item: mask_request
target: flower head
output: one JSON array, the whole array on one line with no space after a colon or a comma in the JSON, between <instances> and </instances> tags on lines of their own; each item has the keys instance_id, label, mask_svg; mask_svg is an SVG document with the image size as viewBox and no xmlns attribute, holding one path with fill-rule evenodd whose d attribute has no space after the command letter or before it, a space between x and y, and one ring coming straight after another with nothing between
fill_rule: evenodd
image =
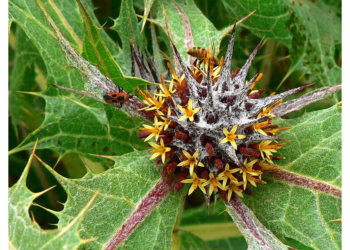
<instances>
[{"instance_id":1,"label":"flower head","mask_svg":"<svg viewBox=\"0 0 350 250\"><path fill-rule=\"evenodd\" d=\"M235 140L240 139L242 139L246 137L245 135L236 135L235 133L238 127L237 123L231 130L230 132L225 128L224 127L223 131L226 136L227 137L222 140L221 139L221 143L225 143L230 142L233 147L237 150L237 146Z\"/></svg>"},{"instance_id":2,"label":"flower head","mask_svg":"<svg viewBox=\"0 0 350 250\"><path fill-rule=\"evenodd\" d=\"M199 153L197 150L192 156L188 153L188 152L184 150L183 153L187 158L188 159L184 161L179 163L178 166L185 166L190 165L190 173L191 177L193 174L193 170L195 165L197 165L201 167L205 167L204 166L201 162L198 161L197 157Z\"/></svg>"},{"instance_id":3,"label":"flower head","mask_svg":"<svg viewBox=\"0 0 350 250\"><path fill-rule=\"evenodd\" d=\"M150 159L151 160L159 156L160 154L162 157L162 161L164 164L165 160L165 153L170 151L172 149L169 147L165 147L163 140L162 138L160 141L160 145L156 144L157 143L149 142L149 144L154 148L156 149L150 151L152 152L149 153L153 154Z\"/></svg>"},{"instance_id":4,"label":"flower head","mask_svg":"<svg viewBox=\"0 0 350 250\"><path fill-rule=\"evenodd\" d=\"M155 137L157 142L161 134L160 145L153 143L153 157L162 156L162 162L169 158L161 173L163 177L175 173L179 178L176 187L177 192L184 183L192 183L190 193L199 186L205 194L206 186L210 195L216 190L223 197L231 198L233 191L242 197L243 190L248 196L247 185L255 186L259 183L266 184L261 180L263 171L268 170L278 170L273 165L272 160L284 159L272 155L285 144L272 143L279 140L276 133L289 128L281 128L273 123L274 119L295 110L299 109L312 99L309 95L300 102L289 101L282 104L282 99L308 87L302 86L283 93L275 94L262 98L262 94L265 90L255 88L263 74L257 74L251 79L246 79L250 66L260 47L261 43L256 47L245 64L234 71L230 71L235 33L235 28L230 38L226 55L219 60L212 49L204 50L205 58L196 58L198 63L186 65L175 45L171 42L172 49L176 63L176 70L168 63L171 74L168 79L158 78L155 65L150 66L149 71L145 65L140 51L132 53L133 64L140 68L135 74L142 72L142 77L148 81L154 79L153 83L162 82L157 86L151 85L147 87L147 91L140 91L145 103L140 102L136 97L131 104L142 110L141 114L149 120L154 120L153 126L145 125L141 128L142 132L138 136L147 140ZM192 178L186 180L189 171ZM232 147L222 144L231 142ZM329 92L340 90L339 86ZM162 163L158 157L157 163ZM184 122L187 118L191 122Z\"/></svg>"},{"instance_id":5,"label":"flower head","mask_svg":"<svg viewBox=\"0 0 350 250\"><path fill-rule=\"evenodd\" d=\"M200 107L197 108L193 110L192 107L192 99L189 99L188 103L186 108L184 108L179 105L176 106L185 114L177 121L182 121L188 118L190 121L194 121L194 116L200 109Z\"/></svg>"}]
</instances>

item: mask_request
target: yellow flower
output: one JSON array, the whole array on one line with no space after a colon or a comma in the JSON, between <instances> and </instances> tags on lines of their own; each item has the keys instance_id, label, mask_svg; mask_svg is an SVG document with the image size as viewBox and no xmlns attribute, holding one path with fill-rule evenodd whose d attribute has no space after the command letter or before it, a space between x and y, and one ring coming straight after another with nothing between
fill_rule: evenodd
<instances>
[{"instance_id":1,"label":"yellow flower","mask_svg":"<svg viewBox=\"0 0 350 250\"><path fill-rule=\"evenodd\" d=\"M253 127L255 131L260 133L266 136L267 136L266 132L261 128L267 125L268 125L269 121L265 121L267 122L258 123L254 125L253 126Z\"/></svg>"},{"instance_id":2,"label":"yellow flower","mask_svg":"<svg viewBox=\"0 0 350 250\"><path fill-rule=\"evenodd\" d=\"M269 164L265 164L265 160L264 160L260 162L259 161L259 165L264 169L262 170L280 170L280 168L271 166Z\"/></svg>"},{"instance_id":3,"label":"yellow flower","mask_svg":"<svg viewBox=\"0 0 350 250\"><path fill-rule=\"evenodd\" d=\"M243 177L244 186L244 190L246 189L247 181L247 176L259 176L263 173L259 170L256 170L252 169L253 166L257 161L258 160L254 160L248 163L247 164L247 159L245 159L244 164L244 168L240 168L239 170Z\"/></svg>"},{"instance_id":4,"label":"yellow flower","mask_svg":"<svg viewBox=\"0 0 350 250\"><path fill-rule=\"evenodd\" d=\"M218 177L223 178L223 187L225 188L228 178L232 180L233 181L237 181L237 179L231 174L239 171L240 171L240 168L238 168L230 170L229 168L229 164L226 163L225 168L225 170L221 173L218 175Z\"/></svg>"},{"instance_id":5,"label":"yellow flower","mask_svg":"<svg viewBox=\"0 0 350 250\"><path fill-rule=\"evenodd\" d=\"M170 151L172 149L169 147L165 147L164 144L163 139L160 140L160 145L157 144L152 142L149 142L150 145L156 149L153 150L149 152L152 154L153 154L150 159L151 160L159 156L160 154L162 157L162 161L164 164L165 160L165 153Z\"/></svg>"},{"instance_id":6,"label":"yellow flower","mask_svg":"<svg viewBox=\"0 0 350 250\"><path fill-rule=\"evenodd\" d=\"M173 88L173 86L174 82L172 81L170 82L169 89L167 87L164 82L163 77L162 73L160 76L161 76L161 83L160 87L163 93L159 93L154 95L165 97L171 97L172 95L175 91Z\"/></svg>"},{"instance_id":7,"label":"yellow flower","mask_svg":"<svg viewBox=\"0 0 350 250\"><path fill-rule=\"evenodd\" d=\"M139 109L140 110L146 110L148 111L153 110L157 110L162 107L163 103L164 103L165 99L161 96L158 97L159 100L157 100L157 98L152 97L152 96L146 89L144 94L143 91L138 88L138 90L140 93L144 98L143 102L149 106Z\"/></svg>"},{"instance_id":8,"label":"yellow flower","mask_svg":"<svg viewBox=\"0 0 350 250\"><path fill-rule=\"evenodd\" d=\"M263 110L259 113L258 118L262 117L263 116L267 116L272 118L276 116L272 114L271 115L271 110L278 106L279 105L284 101L282 100L280 100L278 101L268 108L263 108Z\"/></svg>"},{"instance_id":9,"label":"yellow flower","mask_svg":"<svg viewBox=\"0 0 350 250\"><path fill-rule=\"evenodd\" d=\"M156 125L155 127L150 126L146 124L143 124L144 128L141 127L138 129L142 130L147 131L151 133L145 140L146 141L147 141L154 137L155 136L156 136L156 140L158 140L160 132L162 131L163 127L163 126L160 127ZM158 120L156 116L154 118L154 122L155 124L158 123Z\"/></svg>"},{"instance_id":10,"label":"yellow flower","mask_svg":"<svg viewBox=\"0 0 350 250\"><path fill-rule=\"evenodd\" d=\"M178 166L185 166L190 165L190 173L191 177L193 174L193 170L195 165L197 165L201 167L205 167L204 166L201 162L198 162L197 157L199 153L197 150L192 157L188 152L184 150L183 153L187 158L187 160L179 163Z\"/></svg>"},{"instance_id":11,"label":"yellow flower","mask_svg":"<svg viewBox=\"0 0 350 250\"><path fill-rule=\"evenodd\" d=\"M184 183L192 183L191 187L190 187L188 195L190 195L198 186L201 189L204 194L206 194L206 192L202 184L202 183L206 181L205 179L198 178L196 174L197 173L193 173L193 178L191 179L182 180L181 182Z\"/></svg>"},{"instance_id":12,"label":"yellow flower","mask_svg":"<svg viewBox=\"0 0 350 250\"><path fill-rule=\"evenodd\" d=\"M188 118L189 118L191 122L192 121L194 120L194 116L200 109L200 107L197 108L193 110L192 107L192 99L189 99L188 103L186 108L181 107L183 106L177 105L177 106L184 114L185 115L178 120L178 121L182 121Z\"/></svg>"},{"instance_id":13,"label":"yellow flower","mask_svg":"<svg viewBox=\"0 0 350 250\"><path fill-rule=\"evenodd\" d=\"M225 128L224 127L223 131L226 136L221 142L221 143L225 143L230 142L233 147L237 150L237 146L235 140L238 139L242 139L246 137L245 135L236 135L235 133L238 127L237 123L232 129L230 132Z\"/></svg>"},{"instance_id":14,"label":"yellow flower","mask_svg":"<svg viewBox=\"0 0 350 250\"><path fill-rule=\"evenodd\" d=\"M232 195L232 191L233 191L238 195L241 197L243 197L243 194L241 193L244 191L236 187L239 186L243 184L243 182L235 182L231 180L229 185L225 188L226 192L228 189L228 201L230 201Z\"/></svg>"},{"instance_id":15,"label":"yellow flower","mask_svg":"<svg viewBox=\"0 0 350 250\"><path fill-rule=\"evenodd\" d=\"M255 178L250 175L247 175L247 179L253 186L257 187L255 182L260 182L258 183L266 184L266 182L259 179Z\"/></svg>"},{"instance_id":16,"label":"yellow flower","mask_svg":"<svg viewBox=\"0 0 350 250\"><path fill-rule=\"evenodd\" d=\"M163 121L164 122L159 121L159 122L152 124L155 125L159 125L164 126L164 130L167 130L168 127L171 122L171 120L165 117L161 116L161 118ZM168 107L168 111L167 115L168 117L171 116L171 111L170 107ZM160 113L162 112L158 111L159 114L162 114Z\"/></svg>"},{"instance_id":17,"label":"yellow flower","mask_svg":"<svg viewBox=\"0 0 350 250\"><path fill-rule=\"evenodd\" d=\"M278 148L279 149L287 143L277 144L275 144L269 145L273 142L269 140L264 140L266 141L263 141L259 144L259 148L262 158L265 159L264 153L266 155L266 159L269 163L273 163L270 157L271 156L273 156L273 153L276 153Z\"/></svg>"},{"instance_id":18,"label":"yellow flower","mask_svg":"<svg viewBox=\"0 0 350 250\"><path fill-rule=\"evenodd\" d=\"M224 190L224 189L221 183L217 181L222 180L225 178L223 177L216 177L212 174L214 173L210 173L209 177L209 181L208 179L204 184L203 182L203 187L204 187L210 184L209 193L210 197L211 196L214 189L215 189L216 192L218 192L218 188L216 187L220 187L219 188Z\"/></svg>"}]
</instances>

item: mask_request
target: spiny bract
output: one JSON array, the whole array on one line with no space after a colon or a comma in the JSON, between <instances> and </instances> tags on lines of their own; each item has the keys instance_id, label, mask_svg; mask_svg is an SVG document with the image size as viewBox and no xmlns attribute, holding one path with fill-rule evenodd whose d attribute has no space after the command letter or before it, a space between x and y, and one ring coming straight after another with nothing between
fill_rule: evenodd
<instances>
[{"instance_id":1,"label":"spiny bract","mask_svg":"<svg viewBox=\"0 0 350 250\"><path fill-rule=\"evenodd\" d=\"M250 185L256 186L257 182L265 184L261 179L263 170L278 170L273 165L273 160L283 158L272 156L286 143L277 143L283 139L276 138L276 133L289 128L281 128L277 125L271 125L275 117L273 110L282 103L282 99L307 87L303 86L280 94L272 94L268 97L262 98L262 93L266 90L253 90L263 74L259 73L246 83L248 70L261 44L256 47L242 68L231 74L230 70L235 34L235 25L229 41L225 59L221 58L219 66L214 67L213 57L208 53L202 65L196 65L186 66L174 44L172 46L176 59L181 67L181 72L175 72L168 63L172 76L172 80L164 80L162 73L159 78L161 85L153 90L153 96L147 91L140 91L146 105L142 110L148 111L148 117L152 116L154 121L153 125L143 125L139 137L148 141L154 137L157 143L149 142L153 149L151 159L157 158L157 164L168 160L161 173L163 177L174 173L181 174L175 188L177 192L186 183L193 183L188 193L191 194L198 186L208 197L215 191L219 192L222 198L230 200L233 191L242 197L242 193L251 194ZM157 82L158 76L154 67L146 53L149 69L143 64L142 54L132 47L133 71L135 75L134 65L136 60L140 76L145 79Z\"/></svg>"}]
</instances>

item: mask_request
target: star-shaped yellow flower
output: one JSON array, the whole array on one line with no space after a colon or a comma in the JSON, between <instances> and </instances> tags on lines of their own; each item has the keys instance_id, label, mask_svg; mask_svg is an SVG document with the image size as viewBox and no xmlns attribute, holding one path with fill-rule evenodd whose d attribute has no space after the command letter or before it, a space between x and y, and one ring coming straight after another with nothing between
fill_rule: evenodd
<instances>
[{"instance_id":1,"label":"star-shaped yellow flower","mask_svg":"<svg viewBox=\"0 0 350 250\"><path fill-rule=\"evenodd\" d=\"M259 176L263 173L259 170L256 170L252 169L253 165L258 161L256 160L254 160L248 163L246 158L244 162L244 167L239 169L239 170L243 177L244 186L244 190L246 189L247 183L247 177L248 175L253 176Z\"/></svg>"},{"instance_id":2,"label":"star-shaped yellow flower","mask_svg":"<svg viewBox=\"0 0 350 250\"><path fill-rule=\"evenodd\" d=\"M242 195L243 190L240 189L236 186L239 186L243 184L243 182L236 182L231 180L229 185L227 186L226 186L225 190L228 190L228 201L230 201L232 195L232 191L234 192L241 197L243 197L243 193Z\"/></svg>"},{"instance_id":3,"label":"star-shaped yellow flower","mask_svg":"<svg viewBox=\"0 0 350 250\"><path fill-rule=\"evenodd\" d=\"M156 140L158 140L159 135L163 128L163 126L160 126L160 127L156 125L155 127L150 126L146 124L143 124L144 127L142 128L143 127L138 128L141 130L147 131L151 133L151 134L144 140L147 141L154 137L155 136L156 136ZM154 118L154 122L155 124L158 123L158 120L156 116Z\"/></svg>"},{"instance_id":4,"label":"star-shaped yellow flower","mask_svg":"<svg viewBox=\"0 0 350 250\"><path fill-rule=\"evenodd\" d=\"M192 183L192 184L189 190L188 195L190 195L198 186L201 189L204 194L206 194L206 192L202 184L203 183L207 181L204 179L198 178L196 174L197 173L193 173L193 178L191 179L182 180L181 182L184 183Z\"/></svg>"},{"instance_id":5,"label":"star-shaped yellow flower","mask_svg":"<svg viewBox=\"0 0 350 250\"><path fill-rule=\"evenodd\" d=\"M194 116L200 109L200 107L197 108L193 110L192 107L192 99L189 99L188 103L186 108L181 107L183 106L177 105L177 107L185 114L177 121L182 121L188 118L191 122L192 121L194 120Z\"/></svg>"},{"instance_id":6,"label":"star-shaped yellow flower","mask_svg":"<svg viewBox=\"0 0 350 250\"><path fill-rule=\"evenodd\" d=\"M156 123L152 124L155 125L159 125L164 126L164 130L167 130L168 127L171 122L171 120L163 116L161 116L162 121L163 120L162 122L160 121ZM171 111L170 107L168 107L168 111L167 115L168 117L171 116ZM163 114L162 114L158 109L158 113L162 115L165 115Z\"/></svg>"},{"instance_id":7,"label":"star-shaped yellow flower","mask_svg":"<svg viewBox=\"0 0 350 250\"><path fill-rule=\"evenodd\" d=\"M278 148L279 149L287 143L277 144L270 144L273 142L270 140L263 140L258 146L258 148L261 154L262 158L267 160L269 163L273 163L270 157L271 156L273 156L273 153L276 153Z\"/></svg>"},{"instance_id":8,"label":"star-shaped yellow flower","mask_svg":"<svg viewBox=\"0 0 350 250\"><path fill-rule=\"evenodd\" d=\"M271 110L275 108L283 102L283 100L279 100L268 108L263 108L263 110L259 113L258 118L262 117L263 116L267 116L272 118L276 116L273 114L271 114Z\"/></svg>"},{"instance_id":9,"label":"star-shaped yellow flower","mask_svg":"<svg viewBox=\"0 0 350 250\"><path fill-rule=\"evenodd\" d=\"M221 143L225 143L230 142L233 147L237 150L237 146L235 140L240 139L242 139L246 137L245 135L236 135L235 133L238 127L237 123L232 129L230 132L225 128L224 127L223 131L226 136L221 142Z\"/></svg>"},{"instance_id":10,"label":"star-shaped yellow flower","mask_svg":"<svg viewBox=\"0 0 350 250\"><path fill-rule=\"evenodd\" d=\"M218 175L218 177L223 178L223 185L224 189L226 185L228 179L231 179L233 181L237 181L237 179L231 174L239 171L240 171L240 168L232 169L230 171L229 166L229 164L226 163L225 168L225 170L221 173Z\"/></svg>"},{"instance_id":11,"label":"star-shaped yellow flower","mask_svg":"<svg viewBox=\"0 0 350 250\"><path fill-rule=\"evenodd\" d=\"M155 110L159 110L159 108L161 108L165 100L162 96L159 96L157 101L157 98L153 97L152 96L146 89L144 94L143 91L138 88L137 88L140 93L144 98L143 102L147 105L149 105L145 107L138 110L148 110L146 111Z\"/></svg>"},{"instance_id":12,"label":"star-shaped yellow flower","mask_svg":"<svg viewBox=\"0 0 350 250\"><path fill-rule=\"evenodd\" d=\"M216 192L218 192L218 188L216 187L220 187L219 188L224 190L223 186L222 185L219 181L219 180L223 180L225 178L223 177L215 177L213 173L210 173L209 177L209 181L208 179L204 184L203 182L203 187L204 187L210 184L209 193L210 197L211 196L214 189L215 189Z\"/></svg>"},{"instance_id":13,"label":"star-shaped yellow flower","mask_svg":"<svg viewBox=\"0 0 350 250\"><path fill-rule=\"evenodd\" d=\"M149 142L150 145L156 149L153 150L149 152L152 154L153 154L150 159L151 160L159 156L160 154L162 157L162 161L164 164L165 160L165 153L170 151L172 149L169 147L165 147L163 140L162 138L160 141L160 145L157 144L152 142Z\"/></svg>"},{"instance_id":14,"label":"star-shaped yellow flower","mask_svg":"<svg viewBox=\"0 0 350 250\"><path fill-rule=\"evenodd\" d=\"M187 158L187 160L179 163L178 166L185 166L190 165L190 173L191 177L193 174L193 170L195 165L197 165L201 167L204 167L203 163L199 162L198 163L197 157L199 153L197 150L192 157L188 152L184 150L183 153Z\"/></svg>"},{"instance_id":15,"label":"star-shaped yellow flower","mask_svg":"<svg viewBox=\"0 0 350 250\"><path fill-rule=\"evenodd\" d=\"M160 87L163 93L159 93L154 95L165 97L170 97L170 99L172 95L175 91L175 89L173 89L174 85L173 87L174 82L172 81L170 82L169 89L167 87L164 82L163 76L161 73L160 77L161 75L161 83Z\"/></svg>"}]
</instances>

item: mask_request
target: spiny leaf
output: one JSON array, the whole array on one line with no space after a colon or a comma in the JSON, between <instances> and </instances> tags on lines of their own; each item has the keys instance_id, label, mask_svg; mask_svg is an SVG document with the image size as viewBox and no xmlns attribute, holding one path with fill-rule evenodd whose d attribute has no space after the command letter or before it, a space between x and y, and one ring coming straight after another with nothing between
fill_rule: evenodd
<instances>
[{"instance_id":1,"label":"spiny leaf","mask_svg":"<svg viewBox=\"0 0 350 250\"><path fill-rule=\"evenodd\" d=\"M322 111L310 112L299 118L291 120L284 120L280 119L278 123L283 127L291 127L290 130L281 132L279 136L291 141L278 152L287 159L278 163L283 171L272 173L264 177L268 184L255 188L254 197L247 197L243 199L257 215L262 222L279 237L288 237L296 240L314 249L341 249L341 222L330 222L334 219L341 218L341 118L341 109L338 104L330 108Z\"/></svg>"},{"instance_id":2,"label":"spiny leaf","mask_svg":"<svg viewBox=\"0 0 350 250\"><path fill-rule=\"evenodd\" d=\"M53 144L55 149L62 155L70 151L79 152L89 157L88 153L105 154L122 154L134 150L129 144L136 139L135 133L138 126L138 121L132 121L128 122L126 115L119 111L106 106L89 98L85 98L80 102L84 105L80 105L70 100L77 100L74 95L63 91L58 91L50 85L44 94L38 94L46 100L46 105L45 120L41 126L24 140L18 148L10 152L13 153L22 150L32 148L37 137L40 136L39 148L51 148ZM69 68L63 69L67 64L67 60L59 45L42 14L38 9L38 5L33 1L14 0L9 2L9 10L15 22L22 27L27 36L33 41L38 48L46 65L48 74L48 82L61 86L65 86L83 91L84 87L80 74L76 70ZM79 12L77 4L70 4L62 6L60 17L56 24L61 27L66 37L74 41L71 34L74 30L78 35L82 30L79 19ZM57 8L49 9L55 20L57 13ZM140 80L136 78L129 78L130 82L135 85ZM66 27L68 22L70 25L70 32ZM73 15L68 14L73 11L77 12ZM67 95L70 99L65 98L63 95ZM62 21L62 14L66 20ZM51 6L45 2L45 6ZM140 148L137 144L134 148ZM54 61L52 58L53 54L55 57Z\"/></svg>"},{"instance_id":3,"label":"spiny leaf","mask_svg":"<svg viewBox=\"0 0 350 250\"><path fill-rule=\"evenodd\" d=\"M34 193L29 190L26 185L26 181L30 167L34 154L34 150L22 175L18 182L9 189L8 196L8 211L9 217L8 221L9 229L9 246L13 249L37 250L38 249L75 249L92 240L85 240L81 238L78 232L81 222L84 216L94 200L95 196L91 199L92 193L87 199L88 202L81 206L79 211L76 216L71 218L70 223L66 224L65 226L55 230L42 230L39 225L35 222L34 218L31 219L29 215L29 209L35 199L47 191L48 190L38 193Z\"/></svg>"},{"instance_id":4,"label":"spiny leaf","mask_svg":"<svg viewBox=\"0 0 350 250\"><path fill-rule=\"evenodd\" d=\"M308 74L314 75L317 79L316 85L320 87L338 84L341 80L341 69L334 60L335 46L341 42L341 35L340 2L332 4L322 0L314 1L302 1L293 2L285 0L281 1L259 1L251 0L247 1L235 0L224 0L223 2L228 12L232 18L237 18L245 16L251 11L256 9L256 13L242 25L255 34L261 37L265 35L267 38L271 38L283 43L291 50L291 60L292 64L289 71L286 76L287 78L294 70L301 70ZM336 95L333 96L337 100Z\"/></svg>"},{"instance_id":5,"label":"spiny leaf","mask_svg":"<svg viewBox=\"0 0 350 250\"><path fill-rule=\"evenodd\" d=\"M164 19L163 6L166 10L175 44L179 51L182 58L190 58L187 54L188 46L194 46L206 48L210 48L210 41L214 41L216 52L219 52L219 48L221 40L233 27L229 27L219 32L210 21L205 17L192 0L188 1L181 0L183 1L159 1L158 16L154 23L162 28L166 32Z\"/></svg>"},{"instance_id":6,"label":"spiny leaf","mask_svg":"<svg viewBox=\"0 0 350 250\"><path fill-rule=\"evenodd\" d=\"M153 4L154 0L145 0L144 13L144 14L141 32L143 31L145 24L147 20L147 18Z\"/></svg>"},{"instance_id":7,"label":"spiny leaf","mask_svg":"<svg viewBox=\"0 0 350 250\"><path fill-rule=\"evenodd\" d=\"M84 218L80 232L83 237L99 237L96 241L89 243L86 248L97 249L115 249L106 247L117 234L115 246L130 249L137 249L141 246L145 246L149 249L170 249L172 232L175 222L178 209L181 204L185 189L177 193L170 190L175 183L171 180L163 180L158 169L149 159L149 153L144 152L135 152L118 157L108 157L116 162L113 168L97 175L88 172L82 179L68 179L58 174L46 164L47 169L52 173L68 193L68 199L63 210L56 214L59 218L59 227L65 227L76 215L91 194L101 188L95 204L88 212ZM119 234L122 230L126 234Z\"/></svg>"},{"instance_id":8,"label":"spiny leaf","mask_svg":"<svg viewBox=\"0 0 350 250\"><path fill-rule=\"evenodd\" d=\"M18 127L26 128L30 131L32 131L42 123L43 117L37 113L43 111L44 107L38 101L39 97L24 95L17 92L18 91L34 91L35 87L44 88L46 87L45 81L45 77L42 71L43 63L39 54L32 41L28 38L20 27L17 27L14 38L15 38L15 53L14 66L10 76L9 97L9 112L11 117L11 121L16 133L17 139L19 139L18 131ZM38 71L43 74L37 74Z\"/></svg>"},{"instance_id":9,"label":"spiny leaf","mask_svg":"<svg viewBox=\"0 0 350 250\"><path fill-rule=\"evenodd\" d=\"M111 54L103 40L101 36L100 31L96 26L91 17L83 5L80 0L77 0L78 5L82 13L83 21L85 24L88 32L89 38L95 53L97 55L98 61L103 68L109 78L113 79L114 78L123 78L123 74L119 66L114 59ZM87 41L87 39L84 40Z\"/></svg>"},{"instance_id":10,"label":"spiny leaf","mask_svg":"<svg viewBox=\"0 0 350 250\"><path fill-rule=\"evenodd\" d=\"M120 36L122 41L122 45L123 49L122 52L117 55L117 60L123 62L121 66L125 75L131 76L131 56L130 43L139 47L142 52L146 48L146 44L145 40L144 33L141 34L136 15L133 6L133 0L123 0L121 6L120 15L115 21L114 25L110 28L117 31Z\"/></svg>"}]
</instances>

